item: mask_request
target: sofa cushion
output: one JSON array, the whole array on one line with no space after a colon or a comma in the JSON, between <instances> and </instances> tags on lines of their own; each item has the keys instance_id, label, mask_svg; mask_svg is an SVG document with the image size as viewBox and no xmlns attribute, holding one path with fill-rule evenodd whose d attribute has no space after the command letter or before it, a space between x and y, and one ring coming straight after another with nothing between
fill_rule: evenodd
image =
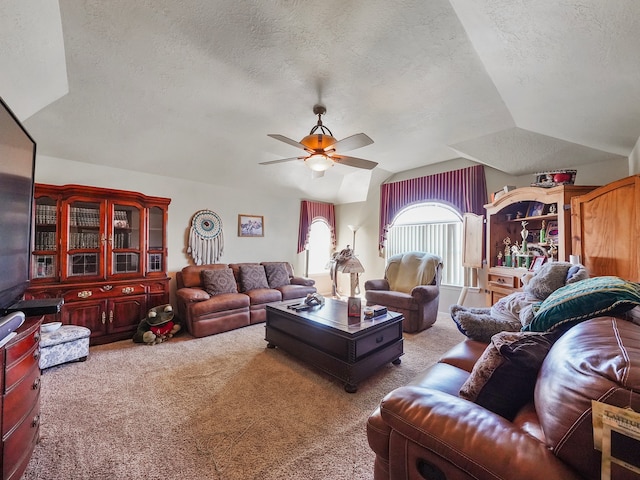
<instances>
[{"instance_id":1,"label":"sofa cushion","mask_svg":"<svg viewBox=\"0 0 640 480\"><path fill-rule=\"evenodd\" d=\"M530 332L503 332L493 336L491 341L474 367L469 377L462 386L459 393L461 397L474 402L483 407L511 421L522 407L533 400L534 389L538 372L543 361L554 342L559 336L559 332L544 333Z\"/></svg>"},{"instance_id":2,"label":"sofa cushion","mask_svg":"<svg viewBox=\"0 0 640 480\"><path fill-rule=\"evenodd\" d=\"M202 278L202 284L204 289L209 295L213 296L225 293L238 293L236 282L231 269L227 267L226 269L204 270L201 272Z\"/></svg>"},{"instance_id":3,"label":"sofa cushion","mask_svg":"<svg viewBox=\"0 0 640 480\"><path fill-rule=\"evenodd\" d=\"M207 264L205 265L190 265L183 268L180 273L181 287L192 288L202 288L202 276L201 272L205 270L224 269L228 268L228 264Z\"/></svg>"},{"instance_id":4,"label":"sofa cushion","mask_svg":"<svg viewBox=\"0 0 640 480\"><path fill-rule=\"evenodd\" d=\"M263 288L268 289L269 287L266 276L264 266L257 264L255 265L239 265L239 276L241 291L244 292L251 290Z\"/></svg>"},{"instance_id":5,"label":"sofa cushion","mask_svg":"<svg viewBox=\"0 0 640 480\"><path fill-rule=\"evenodd\" d=\"M291 284L290 283L290 278L289 273L284 263L268 263L264 264L264 268L266 275L268 284L270 288L276 288Z\"/></svg>"},{"instance_id":6,"label":"sofa cushion","mask_svg":"<svg viewBox=\"0 0 640 480\"><path fill-rule=\"evenodd\" d=\"M523 330L540 332L549 331L558 327L568 327L579 322L600 316L621 314L630 310L640 304L640 284L624 280L614 276L600 276L586 279L563 287L555 291L540 304L533 307L535 314L531 323L523 328Z\"/></svg>"},{"instance_id":7,"label":"sofa cushion","mask_svg":"<svg viewBox=\"0 0 640 480\"><path fill-rule=\"evenodd\" d=\"M273 302L278 302L282 300L282 295L280 291L275 289L267 289L260 288L256 289L252 289L244 293L250 298L250 304L252 308L256 306L262 305Z\"/></svg>"}]
</instances>

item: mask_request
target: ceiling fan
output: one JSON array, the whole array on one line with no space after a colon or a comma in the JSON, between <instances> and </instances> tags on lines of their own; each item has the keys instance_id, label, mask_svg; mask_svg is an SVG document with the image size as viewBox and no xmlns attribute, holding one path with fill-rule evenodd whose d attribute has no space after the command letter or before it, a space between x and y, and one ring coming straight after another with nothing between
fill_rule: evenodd
<instances>
[{"instance_id":1,"label":"ceiling fan","mask_svg":"<svg viewBox=\"0 0 640 480\"><path fill-rule=\"evenodd\" d=\"M313 171L314 177L322 177L325 171L336 163L362 169L373 169L377 164L376 162L354 157L342 155L343 152L363 147L372 144L373 140L364 133L359 133L337 141L329 129L323 125L321 116L326 113L326 109L323 105L317 104L313 107L314 114L318 116L317 124L311 129L310 133L299 142L278 134L268 134L268 136L304 150L308 154L301 156L269 161L259 163L263 165L267 165L297 160L302 160Z\"/></svg>"}]
</instances>

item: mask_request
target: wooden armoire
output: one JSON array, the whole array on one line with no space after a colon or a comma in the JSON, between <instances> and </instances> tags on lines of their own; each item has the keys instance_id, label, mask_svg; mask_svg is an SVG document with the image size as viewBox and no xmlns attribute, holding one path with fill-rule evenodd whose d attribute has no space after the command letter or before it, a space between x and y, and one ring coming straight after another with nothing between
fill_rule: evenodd
<instances>
[{"instance_id":1,"label":"wooden armoire","mask_svg":"<svg viewBox=\"0 0 640 480\"><path fill-rule=\"evenodd\" d=\"M635 282L640 282L640 257L639 253L640 221L638 210L640 203L640 175L634 175L610 183L571 200L572 248L573 255L579 255L581 263L589 270L591 276L611 275Z\"/></svg>"}]
</instances>

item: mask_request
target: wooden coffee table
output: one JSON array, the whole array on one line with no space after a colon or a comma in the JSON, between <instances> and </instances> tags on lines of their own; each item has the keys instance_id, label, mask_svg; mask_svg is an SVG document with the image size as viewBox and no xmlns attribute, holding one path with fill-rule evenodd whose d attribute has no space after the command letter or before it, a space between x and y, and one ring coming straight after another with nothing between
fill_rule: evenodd
<instances>
[{"instance_id":1,"label":"wooden coffee table","mask_svg":"<svg viewBox=\"0 0 640 480\"><path fill-rule=\"evenodd\" d=\"M267 305L266 334L265 339L268 343L267 348L279 347L307 363L345 382L345 390L350 393L356 392L358 383L372 374L387 363L400 364L403 353L403 345L402 314L392 312L370 319L347 316L347 306L346 302L328 298L323 306L304 311L291 310L288 306L300 303L301 300L272 303Z\"/></svg>"}]
</instances>

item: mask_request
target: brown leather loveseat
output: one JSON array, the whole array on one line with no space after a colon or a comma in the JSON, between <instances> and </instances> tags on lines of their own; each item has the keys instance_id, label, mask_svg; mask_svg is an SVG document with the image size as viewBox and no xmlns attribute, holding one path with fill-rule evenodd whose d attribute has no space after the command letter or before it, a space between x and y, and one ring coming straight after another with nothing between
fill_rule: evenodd
<instances>
[{"instance_id":1,"label":"brown leather loveseat","mask_svg":"<svg viewBox=\"0 0 640 480\"><path fill-rule=\"evenodd\" d=\"M459 396L460 389L469 377L475 363L483 354L486 344L467 339L449 351L442 359L409 384L389 393L368 420L367 430L369 444L376 454L374 479L422 479L437 480L484 479L553 480L600 479L601 453L594 449L591 408L592 399L620 407L630 406L637 412L640 408L640 326L628 321L612 317L599 317L574 326L556 340L542 359L542 366L532 378L533 400L525 403L510 420ZM617 480L639 477L616 466L611 478Z\"/></svg>"},{"instance_id":2,"label":"brown leather loveseat","mask_svg":"<svg viewBox=\"0 0 640 480\"><path fill-rule=\"evenodd\" d=\"M263 262L257 263L213 264L184 267L176 276L177 287L176 294L179 318L185 323L190 334L199 337L220 333L266 320L266 307L267 303L306 297L307 294L316 293L315 280L295 276L292 266L287 262Z\"/></svg>"}]
</instances>

